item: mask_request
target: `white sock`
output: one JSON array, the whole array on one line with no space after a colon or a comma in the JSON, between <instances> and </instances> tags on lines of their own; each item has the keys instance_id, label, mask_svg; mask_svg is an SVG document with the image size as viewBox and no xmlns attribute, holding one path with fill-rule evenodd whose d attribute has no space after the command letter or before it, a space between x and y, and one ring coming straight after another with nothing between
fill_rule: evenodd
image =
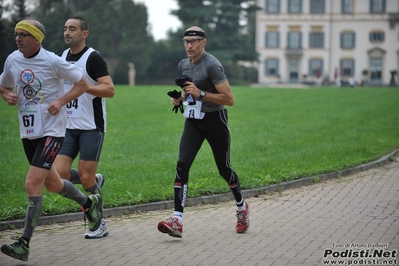
<instances>
[{"instance_id":1,"label":"white sock","mask_svg":"<svg viewBox=\"0 0 399 266\"><path fill-rule=\"evenodd\" d=\"M244 202L245 203L241 206L237 206L237 210L242 211L242 210L246 210L246 203Z\"/></svg>"},{"instance_id":2,"label":"white sock","mask_svg":"<svg viewBox=\"0 0 399 266\"><path fill-rule=\"evenodd\" d=\"M183 218L183 213L181 212L175 211L173 215L173 217L176 217L181 225Z\"/></svg>"}]
</instances>

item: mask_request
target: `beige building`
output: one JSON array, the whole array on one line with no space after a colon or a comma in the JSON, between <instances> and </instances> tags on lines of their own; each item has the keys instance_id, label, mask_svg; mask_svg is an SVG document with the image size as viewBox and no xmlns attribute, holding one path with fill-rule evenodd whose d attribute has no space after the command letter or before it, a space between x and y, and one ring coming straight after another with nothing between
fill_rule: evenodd
<instances>
[{"instance_id":1,"label":"beige building","mask_svg":"<svg viewBox=\"0 0 399 266\"><path fill-rule=\"evenodd\" d=\"M354 81L358 83L365 82L376 85L387 85L391 83L392 72L399 72L399 0L257 0L257 5L261 8L256 17L256 49L259 54L258 83L263 84L288 83L306 83L337 82L341 80L345 82ZM394 75L397 85L398 83L398 75Z\"/></svg>"}]
</instances>

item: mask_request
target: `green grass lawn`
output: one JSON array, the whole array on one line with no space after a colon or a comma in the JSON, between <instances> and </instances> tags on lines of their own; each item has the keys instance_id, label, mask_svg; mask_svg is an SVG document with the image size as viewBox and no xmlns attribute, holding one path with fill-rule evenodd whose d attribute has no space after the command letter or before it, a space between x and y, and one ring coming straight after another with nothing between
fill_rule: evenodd
<instances>
[{"instance_id":1,"label":"green grass lawn","mask_svg":"<svg viewBox=\"0 0 399 266\"><path fill-rule=\"evenodd\" d=\"M234 86L235 105L227 108L229 112L229 123L232 136L231 161L241 180L243 189L259 187L299 178L346 168L374 160L399 147L399 88L341 88L279 89L253 88L246 86ZM107 100L108 126L98 172L105 174L106 183L103 188L105 208L173 199L173 185L179 140L184 120L181 114L172 112L172 106L166 92L179 88L175 86L117 86L115 98ZM9 107L3 100L0 104L0 132L1 136L0 167L0 220L9 220L24 217L27 204L24 182L28 167L19 135L16 107ZM225 192L230 191L224 180L219 176L208 144L206 142L197 157L190 172L189 197ZM44 215L58 214L79 211L79 204L44 190Z\"/></svg>"}]
</instances>

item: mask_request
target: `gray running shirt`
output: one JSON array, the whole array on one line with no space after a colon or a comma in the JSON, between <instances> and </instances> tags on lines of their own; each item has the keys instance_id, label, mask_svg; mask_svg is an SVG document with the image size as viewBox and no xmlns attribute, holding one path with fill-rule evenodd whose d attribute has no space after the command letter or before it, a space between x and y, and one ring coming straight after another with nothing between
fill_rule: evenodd
<instances>
[{"instance_id":1,"label":"gray running shirt","mask_svg":"<svg viewBox=\"0 0 399 266\"><path fill-rule=\"evenodd\" d=\"M182 76L184 74L191 77L195 85L201 90L212 93L218 93L215 86L227 80L223 67L217 58L212 55L208 53L204 52L203 56L195 63L191 63L190 58L183 59L178 65L178 69ZM221 110L224 108L224 105L218 104L202 99L203 104L201 112L211 112ZM196 100L202 101L197 98Z\"/></svg>"}]
</instances>

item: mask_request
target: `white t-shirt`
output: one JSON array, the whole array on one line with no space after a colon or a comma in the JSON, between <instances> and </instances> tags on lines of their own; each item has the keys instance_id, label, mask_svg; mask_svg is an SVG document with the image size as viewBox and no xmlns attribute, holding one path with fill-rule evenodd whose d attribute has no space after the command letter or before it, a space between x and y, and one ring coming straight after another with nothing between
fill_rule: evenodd
<instances>
[{"instance_id":1,"label":"white t-shirt","mask_svg":"<svg viewBox=\"0 0 399 266\"><path fill-rule=\"evenodd\" d=\"M65 94L63 84L63 80L67 80L73 84L79 82L82 77L82 70L78 67L67 62L55 54L46 50L42 46L39 53L32 58L25 58L21 52L17 50L8 56L5 62L3 73L0 76L0 86L7 88L14 88L14 93L18 94L18 108L21 138L36 139L46 136L65 137L66 121L66 107L64 106L58 115L54 116L47 111L48 105L61 97Z\"/></svg>"}]
</instances>

